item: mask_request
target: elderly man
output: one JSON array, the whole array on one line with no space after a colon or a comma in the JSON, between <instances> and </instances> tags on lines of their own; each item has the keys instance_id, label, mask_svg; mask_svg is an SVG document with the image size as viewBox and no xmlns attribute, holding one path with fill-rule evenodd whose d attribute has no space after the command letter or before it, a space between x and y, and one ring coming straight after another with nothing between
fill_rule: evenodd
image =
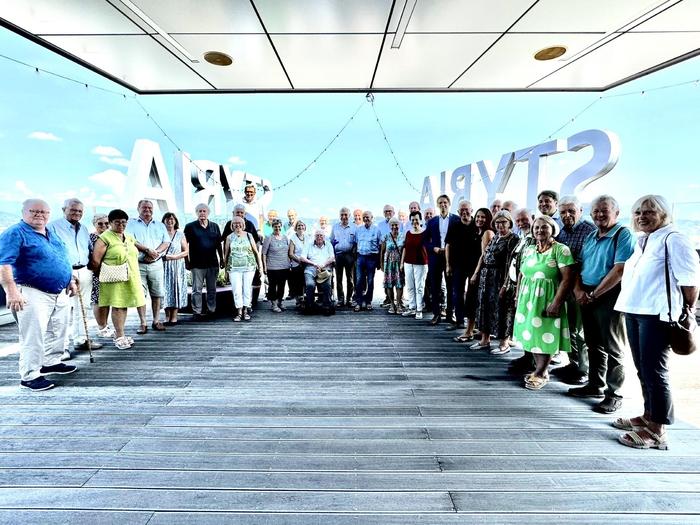
<instances>
[{"instance_id":1,"label":"elderly man","mask_svg":"<svg viewBox=\"0 0 700 525\"><path fill-rule=\"evenodd\" d=\"M79 222L83 218L84 204L78 199L72 198L65 201L62 209L64 217L48 223L47 229L61 239L67 248L69 261L72 267L73 277L78 287L78 292L70 300L71 306L68 312L66 337L64 343L63 360L70 359L69 343L72 338L74 350L88 350L88 343L83 321L85 310L91 304L92 280L93 274L87 267L89 261L90 243L90 236L87 228ZM90 341L91 349L101 348L102 344Z\"/></svg>"},{"instance_id":2,"label":"elderly man","mask_svg":"<svg viewBox=\"0 0 700 525\"><path fill-rule=\"evenodd\" d=\"M517 204L512 200L505 200L507 201L503 202L502 209L508 211L512 214L514 213L517 208Z\"/></svg>"},{"instance_id":3,"label":"elderly man","mask_svg":"<svg viewBox=\"0 0 700 525\"><path fill-rule=\"evenodd\" d=\"M209 220L210 209L206 204L200 203L194 208L198 219L187 224L184 229L184 234L189 246L189 252L190 268L192 276L192 308L195 320L199 321L204 320L202 298L202 288L206 282L207 306L209 315L213 315L216 310L216 285L219 269L224 267L224 260L221 242L221 234L218 224Z\"/></svg>"},{"instance_id":4,"label":"elderly man","mask_svg":"<svg viewBox=\"0 0 700 525\"><path fill-rule=\"evenodd\" d=\"M429 324L434 326L439 324L441 315L440 295L444 276L447 291L445 316L448 321L452 323L453 309L453 303L451 294L452 286L452 276L446 273L447 266L445 254L445 249L447 233L450 226L460 222L460 218L456 214L449 213L450 205L450 198L446 195L440 195L437 200L437 204L440 214L426 223L425 244L429 259L428 263L430 284L430 294L432 303L433 317Z\"/></svg>"},{"instance_id":5,"label":"elderly man","mask_svg":"<svg viewBox=\"0 0 700 525\"><path fill-rule=\"evenodd\" d=\"M299 261L306 265L304 269L306 309L306 313L313 313L315 309L314 293L317 285L321 296L322 310L324 315L332 315L334 311L331 301L331 278L332 266L335 261L332 245L326 241L326 235L320 228L314 231L314 242L306 244Z\"/></svg>"},{"instance_id":6,"label":"elderly man","mask_svg":"<svg viewBox=\"0 0 700 525\"><path fill-rule=\"evenodd\" d=\"M472 217L473 209L469 201L461 200L458 208L460 221L449 224L445 240L446 274L452 277L452 288L447 292L452 294L452 299L455 309L455 324L449 324L447 330L454 330L458 328L464 328L465 312L465 294L467 281L475 271L481 252L481 240Z\"/></svg>"},{"instance_id":7,"label":"elderly man","mask_svg":"<svg viewBox=\"0 0 700 525\"><path fill-rule=\"evenodd\" d=\"M330 237L332 230L329 220L328 216L324 215L319 217L319 221L315 229L319 229L323 231L327 239Z\"/></svg>"},{"instance_id":8,"label":"elderly man","mask_svg":"<svg viewBox=\"0 0 700 525\"><path fill-rule=\"evenodd\" d=\"M270 236L273 232L273 225L272 227L273 221L278 220L278 211L270 209L267 214L267 220L263 223L262 232L263 238Z\"/></svg>"},{"instance_id":9,"label":"elderly man","mask_svg":"<svg viewBox=\"0 0 700 525\"><path fill-rule=\"evenodd\" d=\"M620 291L620 283L625 261L633 254L634 238L630 230L618 223L619 209L617 201L609 195L602 195L593 200L591 207L591 216L596 227L585 239L581 253L581 270L576 282L574 292L581 309L585 341L588 347L589 365L589 382L584 386L569 389L568 393L574 397L605 398L593 408L596 412L613 413L621 407L622 401L621 388L624 380L623 351L626 341L623 314L615 310L614 306Z\"/></svg>"},{"instance_id":10,"label":"elderly man","mask_svg":"<svg viewBox=\"0 0 700 525\"><path fill-rule=\"evenodd\" d=\"M496 199L494 200L493 200L490 206L490 210L493 216L494 216L503 208L501 199Z\"/></svg>"},{"instance_id":11,"label":"elderly man","mask_svg":"<svg viewBox=\"0 0 700 525\"><path fill-rule=\"evenodd\" d=\"M541 214L550 216L558 224L560 228L563 226L561 219L558 215L558 204L559 196L557 192L553 190L543 190L538 195L538 209Z\"/></svg>"},{"instance_id":12,"label":"elderly man","mask_svg":"<svg viewBox=\"0 0 700 525\"><path fill-rule=\"evenodd\" d=\"M152 328L157 331L164 331L165 327L160 320L160 313L161 299L164 295L164 269L161 258L169 246L170 242L165 225L158 221L153 220L153 203L149 200L140 200L137 206L139 217L129 219L126 231L136 239L136 247L140 253L139 258L139 269L144 293L151 296L152 316ZM141 334L147 333L146 310L146 305L137 308L140 321L140 326L136 333Z\"/></svg>"},{"instance_id":13,"label":"elderly man","mask_svg":"<svg viewBox=\"0 0 700 525\"><path fill-rule=\"evenodd\" d=\"M363 226L363 222L362 217L363 211L360 209L357 209L353 210L353 224L355 227L359 227Z\"/></svg>"},{"instance_id":14,"label":"elderly man","mask_svg":"<svg viewBox=\"0 0 700 525\"><path fill-rule=\"evenodd\" d=\"M244 188L243 204L246 210L245 219L249 220L254 226L257 229L261 228L264 220L265 211L261 202L256 199L257 191L255 184L247 184Z\"/></svg>"},{"instance_id":15,"label":"elderly man","mask_svg":"<svg viewBox=\"0 0 700 525\"><path fill-rule=\"evenodd\" d=\"M336 284L338 305L342 306L345 304L350 307L354 289L354 276L352 270L354 265L356 249L355 232L356 228L349 223L350 210L346 207L340 208L339 217L340 221L333 225L330 237L330 242L334 250L336 265ZM344 293L342 283L344 273L346 278L346 288L347 294ZM347 296L347 303L344 302Z\"/></svg>"},{"instance_id":16,"label":"elderly man","mask_svg":"<svg viewBox=\"0 0 700 525\"><path fill-rule=\"evenodd\" d=\"M283 232L289 237L295 233L296 224L298 220L298 214L296 210L292 208L287 210L287 215L288 221L283 226Z\"/></svg>"},{"instance_id":17,"label":"elderly man","mask_svg":"<svg viewBox=\"0 0 700 525\"><path fill-rule=\"evenodd\" d=\"M0 282L6 294L8 308L15 318L19 331L19 360L20 386L37 392L55 387L54 383L46 379L44 375L74 373L78 368L61 362L70 306L69 296L77 291L67 250L62 240L52 231L46 228L51 210L45 201L31 198L23 203L22 219L19 223L9 227L0 236Z\"/></svg>"},{"instance_id":18,"label":"elderly man","mask_svg":"<svg viewBox=\"0 0 700 525\"><path fill-rule=\"evenodd\" d=\"M569 354L569 364L563 367L557 368L551 372L563 382L574 385L581 385L588 382L588 353L584 337L580 309L572 290L566 300L568 321L571 340L571 350ZM556 240L569 247L576 263L573 269L576 275L581 272L581 257L584 241L596 228L593 224L583 219L583 209L577 197L570 195L560 197L558 204L559 213L563 226Z\"/></svg>"},{"instance_id":19,"label":"elderly man","mask_svg":"<svg viewBox=\"0 0 700 525\"><path fill-rule=\"evenodd\" d=\"M356 228L355 235L357 246L357 255L355 289L355 302L354 311L358 312L363 309L369 310L373 309L372 305L374 282L374 276L378 263L379 254L382 240L380 233L376 225L372 224L373 216L370 211L364 211L362 216L363 222L363 226Z\"/></svg>"}]
</instances>

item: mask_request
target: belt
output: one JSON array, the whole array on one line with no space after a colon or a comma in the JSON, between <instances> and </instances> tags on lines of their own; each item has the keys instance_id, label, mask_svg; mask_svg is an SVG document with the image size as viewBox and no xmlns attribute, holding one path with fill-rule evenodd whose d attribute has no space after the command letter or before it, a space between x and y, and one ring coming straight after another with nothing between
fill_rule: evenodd
<instances>
[{"instance_id":1,"label":"belt","mask_svg":"<svg viewBox=\"0 0 700 525\"><path fill-rule=\"evenodd\" d=\"M78 270L86 267L86 265L73 265L72 268L74 270Z\"/></svg>"}]
</instances>

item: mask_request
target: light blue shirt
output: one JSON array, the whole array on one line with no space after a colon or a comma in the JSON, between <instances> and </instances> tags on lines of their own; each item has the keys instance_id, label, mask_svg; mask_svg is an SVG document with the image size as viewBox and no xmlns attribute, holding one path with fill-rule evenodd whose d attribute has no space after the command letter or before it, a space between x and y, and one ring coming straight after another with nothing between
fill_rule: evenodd
<instances>
[{"instance_id":1,"label":"light blue shirt","mask_svg":"<svg viewBox=\"0 0 700 525\"><path fill-rule=\"evenodd\" d=\"M618 223L602 237L598 238L598 229L594 230L586 237L581 253L582 264L581 275L582 283L587 286L597 286L616 264L624 263L630 258L634 250L635 239L630 230ZM617 243L614 238L618 230Z\"/></svg>"},{"instance_id":2,"label":"light blue shirt","mask_svg":"<svg viewBox=\"0 0 700 525\"><path fill-rule=\"evenodd\" d=\"M86 227L79 223L77 230L65 217L51 222L47 225L47 229L55 234L62 240L66 247L68 254L68 260L72 266L87 266L89 259L89 253L90 237Z\"/></svg>"},{"instance_id":3,"label":"light blue shirt","mask_svg":"<svg viewBox=\"0 0 700 525\"><path fill-rule=\"evenodd\" d=\"M126 231L132 235L138 243L150 249L154 250L163 243L169 243L170 239L164 224L152 219L149 223L145 223L140 217L129 219ZM139 259L143 259L146 254L140 253Z\"/></svg>"},{"instance_id":4,"label":"light blue shirt","mask_svg":"<svg viewBox=\"0 0 700 525\"><path fill-rule=\"evenodd\" d=\"M382 239L386 235L390 232L390 228L389 221L384 219L376 225L380 233Z\"/></svg>"},{"instance_id":5,"label":"light blue shirt","mask_svg":"<svg viewBox=\"0 0 700 525\"><path fill-rule=\"evenodd\" d=\"M356 241L355 238L355 227L348 223L348 225L344 226L340 223L335 223L332 228L330 237L330 241L333 246L336 254L337 253L351 252Z\"/></svg>"},{"instance_id":6,"label":"light blue shirt","mask_svg":"<svg viewBox=\"0 0 700 525\"><path fill-rule=\"evenodd\" d=\"M355 233L356 241L359 255L378 254L382 238L380 233L378 227L372 224L369 228L364 225L356 228Z\"/></svg>"}]
</instances>

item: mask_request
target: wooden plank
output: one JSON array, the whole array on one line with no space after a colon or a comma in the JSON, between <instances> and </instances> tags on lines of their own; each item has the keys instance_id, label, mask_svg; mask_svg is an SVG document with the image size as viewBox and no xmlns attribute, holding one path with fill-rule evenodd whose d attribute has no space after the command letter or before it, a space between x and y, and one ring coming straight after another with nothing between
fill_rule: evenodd
<instances>
[{"instance_id":1,"label":"wooden plank","mask_svg":"<svg viewBox=\"0 0 700 525\"><path fill-rule=\"evenodd\" d=\"M58 524L83 525L148 525L153 516L153 512L119 511L92 511L70 510L59 511L51 510L34 510L20 509L0 510L0 524L15 525L36 525L37 523ZM175 519L180 520L180 516Z\"/></svg>"}]
</instances>

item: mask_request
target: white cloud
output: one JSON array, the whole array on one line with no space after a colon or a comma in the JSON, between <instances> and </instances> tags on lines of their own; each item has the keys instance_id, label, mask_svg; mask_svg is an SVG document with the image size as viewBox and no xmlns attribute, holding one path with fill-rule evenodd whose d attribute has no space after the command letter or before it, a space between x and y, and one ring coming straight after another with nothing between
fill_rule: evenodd
<instances>
[{"instance_id":1,"label":"white cloud","mask_svg":"<svg viewBox=\"0 0 700 525\"><path fill-rule=\"evenodd\" d=\"M126 181L126 175L121 171L114 169L108 169L92 175L88 178L92 181L109 188L119 196L123 193Z\"/></svg>"},{"instance_id":2,"label":"white cloud","mask_svg":"<svg viewBox=\"0 0 700 525\"><path fill-rule=\"evenodd\" d=\"M36 196L35 192L31 191L24 181L18 179L15 183L15 188L21 192L26 196Z\"/></svg>"},{"instance_id":3,"label":"white cloud","mask_svg":"<svg viewBox=\"0 0 700 525\"><path fill-rule=\"evenodd\" d=\"M50 132L38 131L34 131L27 136L27 138L39 140L52 141L59 141L63 140Z\"/></svg>"},{"instance_id":4,"label":"white cloud","mask_svg":"<svg viewBox=\"0 0 700 525\"><path fill-rule=\"evenodd\" d=\"M129 167L130 163L128 159L116 157L101 156L99 159L101 161L108 164L118 165L126 167Z\"/></svg>"},{"instance_id":5,"label":"white cloud","mask_svg":"<svg viewBox=\"0 0 700 525\"><path fill-rule=\"evenodd\" d=\"M123 155L117 148L110 146L105 146L99 145L91 150L91 153L102 156L111 157L123 157Z\"/></svg>"},{"instance_id":6,"label":"white cloud","mask_svg":"<svg viewBox=\"0 0 700 525\"><path fill-rule=\"evenodd\" d=\"M237 156L232 156L226 161L229 163L233 165L242 165L246 164L246 161Z\"/></svg>"}]
</instances>

